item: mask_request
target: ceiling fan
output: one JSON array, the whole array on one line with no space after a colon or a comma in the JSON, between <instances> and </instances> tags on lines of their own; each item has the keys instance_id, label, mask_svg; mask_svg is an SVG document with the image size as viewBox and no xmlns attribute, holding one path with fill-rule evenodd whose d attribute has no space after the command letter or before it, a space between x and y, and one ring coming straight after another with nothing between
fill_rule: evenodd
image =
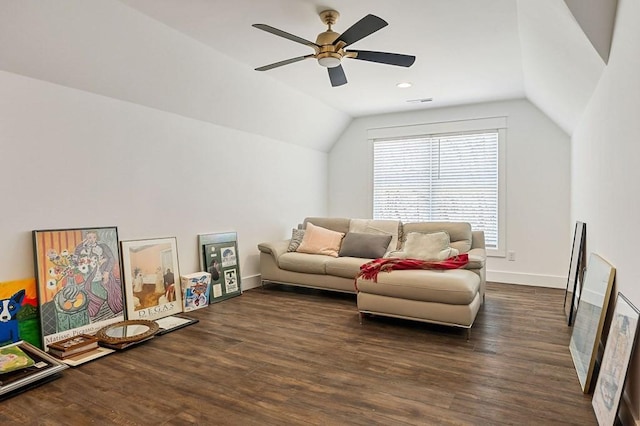
<instances>
[{"instance_id":1,"label":"ceiling fan","mask_svg":"<svg viewBox=\"0 0 640 426\"><path fill-rule=\"evenodd\" d=\"M264 71L311 58L317 59L320 65L327 68L332 87L344 85L348 82L340 61L344 58L349 58L398 66L409 67L415 62L415 56L393 53L359 50L345 50L346 47L366 37L388 25L386 21L372 14L368 14L341 34L335 32L331 29L340 15L336 10L325 10L319 14L322 21L329 28L317 36L316 43L264 24L253 24L253 27L310 47L314 49L315 53L293 58L256 68L257 71Z\"/></svg>"}]
</instances>

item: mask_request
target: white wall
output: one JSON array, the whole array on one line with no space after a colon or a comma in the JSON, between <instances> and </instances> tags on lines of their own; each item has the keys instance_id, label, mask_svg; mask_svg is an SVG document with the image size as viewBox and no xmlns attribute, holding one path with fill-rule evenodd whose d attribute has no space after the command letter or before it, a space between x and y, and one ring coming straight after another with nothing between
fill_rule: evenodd
<instances>
[{"instance_id":1,"label":"white wall","mask_svg":"<svg viewBox=\"0 0 640 426\"><path fill-rule=\"evenodd\" d=\"M568 135L526 100L508 101L367 117L354 120L329 153L329 213L334 216L369 218L372 213L372 144L367 139L367 129L501 116L507 116L506 167L506 224L507 250L516 251L516 262L494 257L488 259L488 279L494 281L565 288L567 278L573 228L569 227L570 179L570 141Z\"/></svg>"},{"instance_id":2,"label":"white wall","mask_svg":"<svg viewBox=\"0 0 640 426\"><path fill-rule=\"evenodd\" d=\"M197 233L238 231L241 274L246 288L257 285L251 278L259 273L257 243L287 237L292 226L308 215L326 214L327 154L318 151L115 99L0 71L0 198L2 202L0 229L0 281L32 277L34 273L31 234L34 229L117 226L121 240L177 236L180 273L198 271Z\"/></svg>"},{"instance_id":3,"label":"white wall","mask_svg":"<svg viewBox=\"0 0 640 426\"><path fill-rule=\"evenodd\" d=\"M629 298L636 307L640 307L640 270L638 266L638 241L640 237L640 229L637 225L640 217L640 169L638 162L640 155L640 34L638 23L640 16L640 3L636 0L619 0L618 9L609 63L598 86L572 139L572 220L584 220L587 225L587 251L596 253L608 260L616 269L616 289ZM637 344L626 393L636 421L640 425L640 351Z\"/></svg>"},{"instance_id":4,"label":"white wall","mask_svg":"<svg viewBox=\"0 0 640 426\"><path fill-rule=\"evenodd\" d=\"M346 114L274 80L268 73L261 73L115 0L88 1L84 0L1 0L0 5L0 69L19 74L124 100L197 119L320 150L327 151L350 120ZM333 123L321 132L308 131L319 122Z\"/></svg>"}]
</instances>

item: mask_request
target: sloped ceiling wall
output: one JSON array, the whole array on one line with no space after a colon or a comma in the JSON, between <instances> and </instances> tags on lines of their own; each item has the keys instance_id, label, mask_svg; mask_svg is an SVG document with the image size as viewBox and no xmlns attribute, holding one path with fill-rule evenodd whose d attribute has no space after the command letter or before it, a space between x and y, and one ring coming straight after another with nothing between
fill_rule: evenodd
<instances>
[{"instance_id":1,"label":"sloped ceiling wall","mask_svg":"<svg viewBox=\"0 0 640 426\"><path fill-rule=\"evenodd\" d=\"M115 0L90 1L78 0L55 1L23 0L3 0L0 4L0 69L14 73L158 109L326 152L351 120L348 115L290 87L273 80L267 84L255 78L254 71L233 59ZM318 123L333 123L317 131Z\"/></svg>"},{"instance_id":2,"label":"sloped ceiling wall","mask_svg":"<svg viewBox=\"0 0 640 426\"><path fill-rule=\"evenodd\" d=\"M601 76L606 65L583 31L565 3L555 0L518 0L518 18L526 97L568 133L572 134Z\"/></svg>"}]
</instances>

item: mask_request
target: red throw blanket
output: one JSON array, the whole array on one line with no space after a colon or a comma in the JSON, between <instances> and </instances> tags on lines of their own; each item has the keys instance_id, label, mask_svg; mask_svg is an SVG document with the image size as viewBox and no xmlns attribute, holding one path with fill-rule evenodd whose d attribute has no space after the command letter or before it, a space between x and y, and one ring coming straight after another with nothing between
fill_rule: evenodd
<instances>
[{"instance_id":1,"label":"red throw blanket","mask_svg":"<svg viewBox=\"0 0 640 426\"><path fill-rule=\"evenodd\" d=\"M360 271L355 280L356 291L358 290L357 285L358 278L363 278L377 282L377 276L379 272L389 272L393 270L420 269L436 269L441 270L462 268L469 263L468 254L461 254L442 261L427 261L415 259L391 258L377 258L360 266Z\"/></svg>"}]
</instances>

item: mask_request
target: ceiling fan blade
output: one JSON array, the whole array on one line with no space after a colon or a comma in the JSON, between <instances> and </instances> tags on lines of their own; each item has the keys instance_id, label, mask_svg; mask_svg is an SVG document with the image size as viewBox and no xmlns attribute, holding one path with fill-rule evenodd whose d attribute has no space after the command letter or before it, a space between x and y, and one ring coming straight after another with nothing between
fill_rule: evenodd
<instances>
[{"instance_id":1,"label":"ceiling fan blade","mask_svg":"<svg viewBox=\"0 0 640 426\"><path fill-rule=\"evenodd\" d=\"M278 29L265 24L253 24L252 26L259 29L287 39L313 48L320 48L316 43L310 41Z\"/></svg>"},{"instance_id":2,"label":"ceiling fan blade","mask_svg":"<svg viewBox=\"0 0 640 426\"><path fill-rule=\"evenodd\" d=\"M311 54L310 55L300 56L302 57L297 57L281 61L260 67L255 69L257 71L264 71L268 70L293 63L301 61L305 59L315 57L313 56L315 55Z\"/></svg>"},{"instance_id":3,"label":"ceiling fan blade","mask_svg":"<svg viewBox=\"0 0 640 426\"><path fill-rule=\"evenodd\" d=\"M338 67L327 68L332 87L335 87L343 85L347 83L346 76L343 69L341 65L336 66Z\"/></svg>"},{"instance_id":4,"label":"ceiling fan blade","mask_svg":"<svg viewBox=\"0 0 640 426\"><path fill-rule=\"evenodd\" d=\"M345 46L352 44L362 39L388 25L388 23L382 19L372 14L369 14L354 24L344 32L332 43L337 46L338 42L343 42Z\"/></svg>"},{"instance_id":5,"label":"ceiling fan blade","mask_svg":"<svg viewBox=\"0 0 640 426\"><path fill-rule=\"evenodd\" d=\"M415 56L401 54L372 51L354 50L349 50L348 53L355 53L358 55L352 58L367 61L393 65L406 67L410 67L415 61Z\"/></svg>"}]
</instances>

